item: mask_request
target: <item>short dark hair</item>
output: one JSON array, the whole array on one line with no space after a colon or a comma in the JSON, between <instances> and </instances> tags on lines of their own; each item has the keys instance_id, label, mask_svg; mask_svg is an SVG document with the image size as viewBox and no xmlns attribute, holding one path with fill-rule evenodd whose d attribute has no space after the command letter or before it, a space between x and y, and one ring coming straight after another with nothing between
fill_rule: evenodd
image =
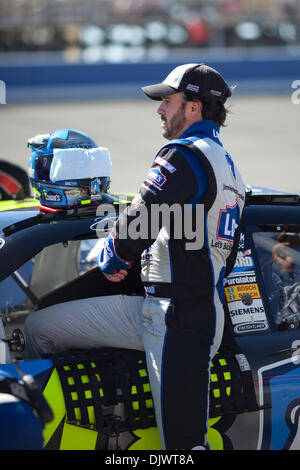
<instances>
[{"instance_id":1,"label":"short dark hair","mask_svg":"<svg viewBox=\"0 0 300 470\"><path fill-rule=\"evenodd\" d=\"M208 119L212 120L220 127L225 125L226 118L229 111L219 99L208 92L204 94L201 98L196 97L194 93L184 92L184 97L185 101L201 101L203 105L202 110L202 115L203 119ZM228 88L225 95L226 99L232 95L233 88Z\"/></svg>"}]
</instances>

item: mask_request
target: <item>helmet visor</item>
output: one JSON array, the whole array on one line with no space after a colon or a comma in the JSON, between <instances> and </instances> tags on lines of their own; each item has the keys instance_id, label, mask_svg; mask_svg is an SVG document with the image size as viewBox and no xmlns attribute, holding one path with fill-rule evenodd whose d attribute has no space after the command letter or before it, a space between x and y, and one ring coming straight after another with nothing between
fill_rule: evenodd
<instances>
[{"instance_id":1,"label":"helmet visor","mask_svg":"<svg viewBox=\"0 0 300 470\"><path fill-rule=\"evenodd\" d=\"M50 181L50 176L49 178L50 173L50 169L53 157L54 156L50 154L46 154L44 155L38 155L35 159L35 178L39 181Z\"/></svg>"},{"instance_id":2,"label":"helmet visor","mask_svg":"<svg viewBox=\"0 0 300 470\"><path fill-rule=\"evenodd\" d=\"M102 193L106 193L109 189L110 181L110 177L100 177L93 180L88 179L77 181L59 182L55 183L43 181L32 181L32 185L34 189L34 195L41 203L43 205L51 207L58 207L60 208L76 206L101 201L102 197Z\"/></svg>"}]
</instances>

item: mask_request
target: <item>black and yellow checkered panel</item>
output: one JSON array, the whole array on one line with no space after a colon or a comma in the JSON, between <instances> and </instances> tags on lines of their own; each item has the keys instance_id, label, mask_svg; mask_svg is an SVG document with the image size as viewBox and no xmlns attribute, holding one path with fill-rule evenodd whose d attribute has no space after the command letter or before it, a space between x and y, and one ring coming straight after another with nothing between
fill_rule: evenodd
<instances>
[{"instance_id":1,"label":"black and yellow checkered panel","mask_svg":"<svg viewBox=\"0 0 300 470\"><path fill-rule=\"evenodd\" d=\"M145 352L111 348L105 349L74 352L60 356L56 355L51 357L58 374L64 397L67 423L99 431L106 436L111 436L117 433L156 426L153 402L147 370ZM212 418L232 413L239 413L257 408L254 393L250 388L246 391L245 384L252 384L251 372L247 372L248 376L243 374L234 355L227 356L218 353L211 363L210 382L210 402L209 417ZM252 401L249 406L249 396Z\"/></svg>"}]
</instances>

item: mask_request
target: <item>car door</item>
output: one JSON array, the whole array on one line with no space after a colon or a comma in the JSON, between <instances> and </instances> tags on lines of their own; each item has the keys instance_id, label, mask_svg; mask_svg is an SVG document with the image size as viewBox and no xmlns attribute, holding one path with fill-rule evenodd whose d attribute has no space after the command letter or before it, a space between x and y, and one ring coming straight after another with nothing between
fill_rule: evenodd
<instances>
[{"instance_id":1,"label":"car door","mask_svg":"<svg viewBox=\"0 0 300 470\"><path fill-rule=\"evenodd\" d=\"M279 449L300 449L299 423L300 407L300 326L300 224L294 223L300 220L300 207L275 206L254 206L246 208L245 222L240 241L239 251L234 269L225 282L225 294L236 342L245 355L250 365L260 410L252 416L248 412L242 417L237 415L237 422L244 423L247 428L247 436L243 439L238 434L238 426L232 426L232 440L236 443L235 448Z\"/></svg>"}]
</instances>

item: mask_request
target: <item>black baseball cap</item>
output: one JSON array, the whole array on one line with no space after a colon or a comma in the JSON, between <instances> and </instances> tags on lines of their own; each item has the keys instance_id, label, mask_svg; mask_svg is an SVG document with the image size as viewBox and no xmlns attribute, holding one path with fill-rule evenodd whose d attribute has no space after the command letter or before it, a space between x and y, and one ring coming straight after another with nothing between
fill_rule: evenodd
<instances>
[{"instance_id":1,"label":"black baseball cap","mask_svg":"<svg viewBox=\"0 0 300 470\"><path fill-rule=\"evenodd\" d=\"M165 96L176 93L185 91L196 95L200 98L203 94L208 92L223 103L226 101L229 88L221 74L211 67L201 63L202 64L186 64L178 66L170 72L170 73L162 83L142 87L143 92L151 99L159 101Z\"/></svg>"}]
</instances>

